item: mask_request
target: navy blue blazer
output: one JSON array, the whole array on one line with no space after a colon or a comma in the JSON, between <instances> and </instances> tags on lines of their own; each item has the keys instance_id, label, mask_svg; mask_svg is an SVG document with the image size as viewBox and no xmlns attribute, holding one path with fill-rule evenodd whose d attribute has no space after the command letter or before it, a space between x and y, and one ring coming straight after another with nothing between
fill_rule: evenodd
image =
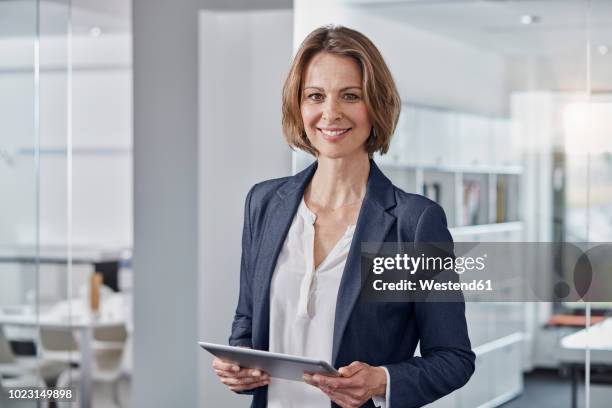
<instances>
[{"instance_id":1,"label":"navy blue blazer","mask_svg":"<svg viewBox=\"0 0 612 408\"><path fill-rule=\"evenodd\" d=\"M406 193L392 184L372 160L364 198L338 292L333 339L332 365L338 368L357 360L375 366L385 365L390 376L390 408L421 407L463 386L473 373L475 356L471 349L465 317L465 306L463 302L358 302L361 289L360 254L361 242L452 242L444 212L438 204L420 195ZM277 259L305 189L316 169L317 162L294 176L261 182L253 187L246 198L243 233L239 299L229 340L230 345L269 350L269 301L270 283ZM267 403L267 386L250 391L253 395L252 407L265 408ZM421 357L414 357L415 348L420 340ZM364 407L375 407L370 400Z\"/></svg>"}]
</instances>

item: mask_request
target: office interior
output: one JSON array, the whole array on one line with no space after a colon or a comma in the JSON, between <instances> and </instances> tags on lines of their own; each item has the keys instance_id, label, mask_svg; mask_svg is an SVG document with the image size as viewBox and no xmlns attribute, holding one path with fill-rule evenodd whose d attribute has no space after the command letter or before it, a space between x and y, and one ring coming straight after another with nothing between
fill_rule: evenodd
<instances>
[{"instance_id":1,"label":"office interior","mask_svg":"<svg viewBox=\"0 0 612 408\"><path fill-rule=\"evenodd\" d=\"M194 406L240 407L249 404L249 397L230 393L210 370L211 357L196 346L199 339L226 344L237 296L244 196L257 181L294 174L313 160L287 147L281 134L280 91L293 53L310 30L327 23L343 24L365 33L380 48L394 76L404 104L389 154L374 158L386 175L403 190L428 196L443 206L455 242L610 242L612 227L612 2L604 0L456 0L299 0L150 2L142 0L0 0L0 312L0 407L38 406L36 402L11 400L6 392L13 387L72 387L76 400L48 405L89 407ZM436 407L607 407L612 396L612 299L608 302L467 302L466 315L476 359L476 372L467 385L429 406ZM540 271L554 280L553 268Z\"/></svg>"}]
</instances>

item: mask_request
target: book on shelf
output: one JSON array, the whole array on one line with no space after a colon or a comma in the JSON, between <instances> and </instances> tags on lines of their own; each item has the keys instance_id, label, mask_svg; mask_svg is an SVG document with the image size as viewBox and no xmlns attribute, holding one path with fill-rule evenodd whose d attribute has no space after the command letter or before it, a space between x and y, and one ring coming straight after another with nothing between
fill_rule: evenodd
<instances>
[{"instance_id":1,"label":"book on shelf","mask_svg":"<svg viewBox=\"0 0 612 408\"><path fill-rule=\"evenodd\" d=\"M502 223L508 221L507 212L507 196L506 194L507 190L506 181L502 178L497 179L496 192L496 223Z\"/></svg>"},{"instance_id":2,"label":"book on shelf","mask_svg":"<svg viewBox=\"0 0 612 408\"><path fill-rule=\"evenodd\" d=\"M466 180L463 184L463 216L462 225L475 225L479 224L479 215L481 208L481 187L479 182L471 180Z\"/></svg>"},{"instance_id":3,"label":"book on shelf","mask_svg":"<svg viewBox=\"0 0 612 408\"><path fill-rule=\"evenodd\" d=\"M436 182L424 182L422 191L424 196L438 203L442 202L441 201L441 187L440 183Z\"/></svg>"},{"instance_id":4,"label":"book on shelf","mask_svg":"<svg viewBox=\"0 0 612 408\"><path fill-rule=\"evenodd\" d=\"M496 197L495 222L501 223L517 221L519 218L519 197L518 184L519 178L515 175L503 175L497 177L496 188L495 187Z\"/></svg>"}]
</instances>

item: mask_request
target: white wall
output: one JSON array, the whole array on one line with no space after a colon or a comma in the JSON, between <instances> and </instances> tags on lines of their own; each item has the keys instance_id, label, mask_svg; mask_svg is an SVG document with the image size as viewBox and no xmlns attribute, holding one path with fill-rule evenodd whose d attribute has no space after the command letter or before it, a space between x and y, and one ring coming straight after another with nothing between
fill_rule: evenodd
<instances>
[{"instance_id":1,"label":"white wall","mask_svg":"<svg viewBox=\"0 0 612 408\"><path fill-rule=\"evenodd\" d=\"M238 296L241 242L244 202L248 189L258 181L289 175L291 171L291 152L285 143L281 131L281 89L292 56L292 39L293 13L289 10L269 10L265 11L204 11L200 13L200 68L199 101L200 135L199 139L200 263L199 283L200 339L226 344ZM203 351L200 355L200 407L240 407L249 405L250 397L234 395L219 382L210 367L212 358Z\"/></svg>"},{"instance_id":2,"label":"white wall","mask_svg":"<svg viewBox=\"0 0 612 408\"><path fill-rule=\"evenodd\" d=\"M367 8L361 8L324 0L294 0L295 19L294 36L294 46L297 47L308 33L318 26L329 24L342 24L362 32L370 38L381 51L393 74L403 100L414 103L476 113L501 115L508 114L508 103L505 59L497 55L442 36L420 30L370 13Z\"/></svg>"}]
</instances>

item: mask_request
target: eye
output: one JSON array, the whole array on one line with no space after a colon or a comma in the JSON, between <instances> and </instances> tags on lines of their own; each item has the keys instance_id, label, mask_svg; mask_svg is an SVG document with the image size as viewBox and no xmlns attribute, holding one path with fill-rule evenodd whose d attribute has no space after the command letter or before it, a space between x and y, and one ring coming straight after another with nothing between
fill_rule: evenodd
<instances>
[{"instance_id":1,"label":"eye","mask_svg":"<svg viewBox=\"0 0 612 408\"><path fill-rule=\"evenodd\" d=\"M345 94L344 95L344 99L348 101L356 101L360 99L361 98L357 95L352 93L347 93Z\"/></svg>"},{"instance_id":2,"label":"eye","mask_svg":"<svg viewBox=\"0 0 612 408\"><path fill-rule=\"evenodd\" d=\"M312 93L307 95L307 98L312 101L317 102L321 101L324 99L324 95L320 93Z\"/></svg>"}]
</instances>

